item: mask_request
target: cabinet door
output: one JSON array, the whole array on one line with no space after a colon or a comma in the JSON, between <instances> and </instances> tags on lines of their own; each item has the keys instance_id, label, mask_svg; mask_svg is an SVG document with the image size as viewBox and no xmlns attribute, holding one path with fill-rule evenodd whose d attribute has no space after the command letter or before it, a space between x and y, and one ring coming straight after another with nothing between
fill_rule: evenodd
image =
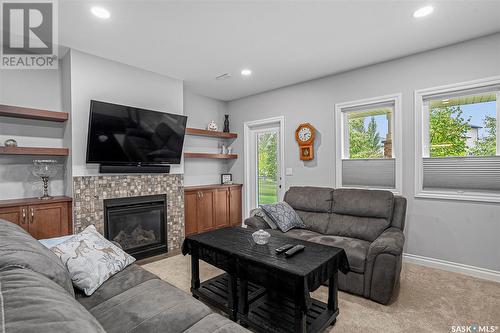
<instances>
[{"instance_id":1,"label":"cabinet door","mask_svg":"<svg viewBox=\"0 0 500 333\"><path fill-rule=\"evenodd\" d=\"M19 225L28 232L28 221L27 217L28 213L28 206L15 206L13 207L0 208L0 219L2 219Z\"/></svg>"},{"instance_id":2,"label":"cabinet door","mask_svg":"<svg viewBox=\"0 0 500 333\"><path fill-rule=\"evenodd\" d=\"M185 192L184 198L185 212L185 236L198 233L197 222L197 202L198 192Z\"/></svg>"},{"instance_id":3,"label":"cabinet door","mask_svg":"<svg viewBox=\"0 0 500 333\"><path fill-rule=\"evenodd\" d=\"M242 222L242 192L241 187L229 187L229 206L230 224L233 226L241 226Z\"/></svg>"},{"instance_id":4,"label":"cabinet door","mask_svg":"<svg viewBox=\"0 0 500 333\"><path fill-rule=\"evenodd\" d=\"M214 228L214 192L216 191L210 190L199 191L197 203L197 218L198 232L202 232L210 230Z\"/></svg>"},{"instance_id":5,"label":"cabinet door","mask_svg":"<svg viewBox=\"0 0 500 333\"><path fill-rule=\"evenodd\" d=\"M220 188L214 190L215 204L214 202L215 216L214 224L215 228L220 228L225 227L230 225L229 220L229 192L228 188Z\"/></svg>"},{"instance_id":6,"label":"cabinet door","mask_svg":"<svg viewBox=\"0 0 500 333\"><path fill-rule=\"evenodd\" d=\"M68 203L48 203L46 204L32 205L28 207L29 232L34 238L39 239L57 237L70 234L68 227L69 224Z\"/></svg>"}]
</instances>

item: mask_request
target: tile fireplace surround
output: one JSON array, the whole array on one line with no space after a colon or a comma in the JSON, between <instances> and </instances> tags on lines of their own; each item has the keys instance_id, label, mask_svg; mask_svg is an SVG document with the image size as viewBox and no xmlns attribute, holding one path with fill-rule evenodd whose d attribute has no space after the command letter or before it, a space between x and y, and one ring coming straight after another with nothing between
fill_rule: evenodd
<instances>
[{"instance_id":1,"label":"tile fireplace surround","mask_svg":"<svg viewBox=\"0 0 500 333\"><path fill-rule=\"evenodd\" d=\"M184 236L184 206L183 175L179 174L159 174L157 175L117 175L95 176L83 176L73 177L74 229L74 233L79 232L89 225L94 224L99 232L104 233L104 212L103 199L163 194L167 194L167 242L169 251L179 249Z\"/></svg>"}]
</instances>

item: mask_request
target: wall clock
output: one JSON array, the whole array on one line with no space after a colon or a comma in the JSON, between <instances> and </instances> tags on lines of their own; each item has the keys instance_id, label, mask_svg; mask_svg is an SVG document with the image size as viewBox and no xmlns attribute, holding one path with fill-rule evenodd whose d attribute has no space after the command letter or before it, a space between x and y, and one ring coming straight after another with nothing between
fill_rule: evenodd
<instances>
[{"instance_id":1,"label":"wall clock","mask_svg":"<svg viewBox=\"0 0 500 333\"><path fill-rule=\"evenodd\" d=\"M315 128L311 124L307 123L303 123L298 126L295 133L296 140L299 146L299 152L300 160L310 160L314 159L314 148L315 132Z\"/></svg>"}]
</instances>

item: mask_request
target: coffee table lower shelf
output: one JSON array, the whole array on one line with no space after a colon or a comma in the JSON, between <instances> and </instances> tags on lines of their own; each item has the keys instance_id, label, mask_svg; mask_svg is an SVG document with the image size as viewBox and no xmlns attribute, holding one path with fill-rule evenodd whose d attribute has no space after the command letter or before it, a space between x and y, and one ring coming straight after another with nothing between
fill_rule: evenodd
<instances>
[{"instance_id":1,"label":"coffee table lower shelf","mask_svg":"<svg viewBox=\"0 0 500 333\"><path fill-rule=\"evenodd\" d=\"M244 315L239 312L238 317L243 325L248 326L259 332L286 333L291 332L295 332L295 305L292 300L278 297L272 297L265 293L262 297L249 304L249 309L248 314ZM306 326L306 332L321 332L329 326L334 324L339 311L329 310L327 304L315 299L311 298L312 304L307 313Z\"/></svg>"}]
</instances>

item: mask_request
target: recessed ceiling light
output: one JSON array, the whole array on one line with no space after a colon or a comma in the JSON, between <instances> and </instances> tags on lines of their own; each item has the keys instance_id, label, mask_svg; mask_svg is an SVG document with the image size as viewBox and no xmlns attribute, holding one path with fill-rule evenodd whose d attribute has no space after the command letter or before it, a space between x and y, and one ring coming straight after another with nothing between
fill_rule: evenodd
<instances>
[{"instance_id":1,"label":"recessed ceiling light","mask_svg":"<svg viewBox=\"0 0 500 333\"><path fill-rule=\"evenodd\" d=\"M99 18L103 19L107 19L110 18L110 12L106 9L102 7L92 7L91 10L92 14Z\"/></svg>"},{"instance_id":2,"label":"recessed ceiling light","mask_svg":"<svg viewBox=\"0 0 500 333\"><path fill-rule=\"evenodd\" d=\"M434 9L432 6L427 6L420 8L413 13L413 17L415 18L419 18L424 17L432 13Z\"/></svg>"},{"instance_id":3,"label":"recessed ceiling light","mask_svg":"<svg viewBox=\"0 0 500 333\"><path fill-rule=\"evenodd\" d=\"M248 76L252 74L252 71L249 69L245 69L241 70L241 75L246 76Z\"/></svg>"}]
</instances>

